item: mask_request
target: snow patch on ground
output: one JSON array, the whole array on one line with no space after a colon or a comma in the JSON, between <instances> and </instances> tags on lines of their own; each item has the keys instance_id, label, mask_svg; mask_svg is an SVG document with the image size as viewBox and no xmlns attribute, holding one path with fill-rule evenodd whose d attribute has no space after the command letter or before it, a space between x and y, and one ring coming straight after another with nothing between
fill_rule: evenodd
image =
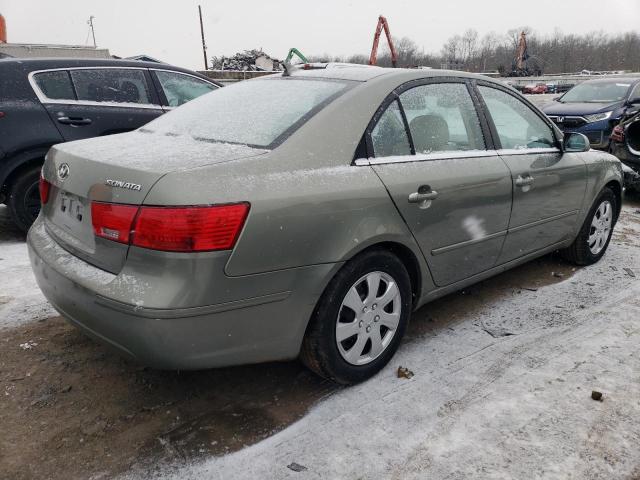
<instances>
[{"instance_id":1,"label":"snow patch on ground","mask_svg":"<svg viewBox=\"0 0 640 480\"><path fill-rule=\"evenodd\" d=\"M350 478L366 479L471 478L635 478L640 475L640 385L638 373L640 369L640 260L638 239L619 234L604 258L596 265L578 270L575 275L563 282L538 289L516 289L487 302L481 309L463 313L447 324L424 329L408 337L388 367L370 381L340 391L313 408L303 419L265 440L238 452L199 463L164 468L158 479L212 479L297 478L301 475L286 467L293 462L306 467L305 479ZM638 218L633 209L628 209L619 227L637 233ZM398 365L409 367L416 375L411 379L397 378ZM495 338L487 333L487 326L514 334ZM418 311L416 321L427 322L428 306ZM604 402L591 400L592 389L604 392ZM127 478L142 478L132 472Z\"/></svg>"},{"instance_id":2,"label":"snow patch on ground","mask_svg":"<svg viewBox=\"0 0 640 480\"><path fill-rule=\"evenodd\" d=\"M6 207L0 205L0 329L14 327L27 322L45 319L57 315L56 311L50 305L43 296L36 283L29 262L24 236L19 233L9 218Z\"/></svg>"}]
</instances>

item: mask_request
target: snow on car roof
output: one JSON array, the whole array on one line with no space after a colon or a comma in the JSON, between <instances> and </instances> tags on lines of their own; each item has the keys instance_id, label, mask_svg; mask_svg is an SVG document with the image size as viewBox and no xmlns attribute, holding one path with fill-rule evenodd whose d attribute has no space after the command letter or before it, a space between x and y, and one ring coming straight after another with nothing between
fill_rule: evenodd
<instances>
[{"instance_id":1,"label":"snow on car roof","mask_svg":"<svg viewBox=\"0 0 640 480\"><path fill-rule=\"evenodd\" d=\"M333 63L324 63L320 64L309 64L310 68L304 68L302 64L294 66L290 73L290 77L307 77L333 79L338 80L367 81L377 77L390 75L405 76L409 79L416 78L423 78L441 76L490 79L489 77L465 72L433 69L397 68L385 68L381 67L357 64Z\"/></svg>"}]
</instances>

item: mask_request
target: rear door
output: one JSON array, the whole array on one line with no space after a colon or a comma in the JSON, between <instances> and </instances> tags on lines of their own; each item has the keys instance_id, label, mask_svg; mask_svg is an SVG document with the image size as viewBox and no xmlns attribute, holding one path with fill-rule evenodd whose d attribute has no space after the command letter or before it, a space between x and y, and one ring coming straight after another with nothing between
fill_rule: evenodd
<instances>
[{"instance_id":1,"label":"rear door","mask_svg":"<svg viewBox=\"0 0 640 480\"><path fill-rule=\"evenodd\" d=\"M506 234L511 206L511 178L508 168L496 152L487 148L480 119L477 114L468 86L464 81L428 81L408 86L389 99L388 104L376 117L370 131L370 149L375 156L369 162L385 184L396 206L413 233L428 263L435 283L440 286L448 285L491 268L496 264Z\"/></svg>"},{"instance_id":2,"label":"rear door","mask_svg":"<svg viewBox=\"0 0 640 480\"><path fill-rule=\"evenodd\" d=\"M160 69L151 69L150 71L155 85L160 97L160 100L165 110L170 110L209 92L216 90L219 86L195 76L180 72Z\"/></svg>"},{"instance_id":3,"label":"rear door","mask_svg":"<svg viewBox=\"0 0 640 480\"><path fill-rule=\"evenodd\" d=\"M39 72L32 73L32 84L36 92L65 141L69 141L130 131L139 128L163 113L148 71L143 68L105 67L93 67Z\"/></svg>"},{"instance_id":4,"label":"rear door","mask_svg":"<svg viewBox=\"0 0 640 480\"><path fill-rule=\"evenodd\" d=\"M513 205L508 234L499 263L504 263L544 248L560 243L573 235L586 187L586 166L580 155L575 153L562 153L550 123L520 99L517 94L487 84L477 86L486 107L499 155L509 167L513 181Z\"/></svg>"}]
</instances>

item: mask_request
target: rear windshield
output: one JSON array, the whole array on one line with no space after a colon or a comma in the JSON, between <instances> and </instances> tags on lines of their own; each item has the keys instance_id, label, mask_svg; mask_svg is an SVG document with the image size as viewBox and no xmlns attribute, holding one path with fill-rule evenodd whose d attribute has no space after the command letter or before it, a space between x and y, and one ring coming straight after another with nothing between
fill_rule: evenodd
<instances>
[{"instance_id":1,"label":"rear windshield","mask_svg":"<svg viewBox=\"0 0 640 480\"><path fill-rule=\"evenodd\" d=\"M574 87L559 100L563 103L611 103L620 101L626 98L627 94L631 85L629 82L621 81L599 82L585 82Z\"/></svg>"},{"instance_id":2,"label":"rear windshield","mask_svg":"<svg viewBox=\"0 0 640 480\"><path fill-rule=\"evenodd\" d=\"M351 82L308 79L278 78L242 82L213 91L194 100L157 119L145 126L143 130L166 134L189 135L199 140L243 144L265 148L273 148L312 116L347 89Z\"/></svg>"}]
</instances>

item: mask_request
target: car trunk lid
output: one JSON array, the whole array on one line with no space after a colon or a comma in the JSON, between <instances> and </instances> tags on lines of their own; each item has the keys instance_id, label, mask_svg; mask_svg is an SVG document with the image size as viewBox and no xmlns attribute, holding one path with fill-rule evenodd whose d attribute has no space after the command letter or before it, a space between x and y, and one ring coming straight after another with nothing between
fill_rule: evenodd
<instances>
[{"instance_id":1,"label":"car trunk lid","mask_svg":"<svg viewBox=\"0 0 640 480\"><path fill-rule=\"evenodd\" d=\"M43 206L42 213L49 232L62 247L91 264L113 273L118 273L125 262L129 244L97 237L94 233L91 211L91 202L100 202L140 206L154 184L167 173L259 155L267 151L241 145L225 144L200 141L186 136L172 136L138 131L130 133L56 145L49 151L42 175L52 185L48 202Z\"/></svg>"}]
</instances>

